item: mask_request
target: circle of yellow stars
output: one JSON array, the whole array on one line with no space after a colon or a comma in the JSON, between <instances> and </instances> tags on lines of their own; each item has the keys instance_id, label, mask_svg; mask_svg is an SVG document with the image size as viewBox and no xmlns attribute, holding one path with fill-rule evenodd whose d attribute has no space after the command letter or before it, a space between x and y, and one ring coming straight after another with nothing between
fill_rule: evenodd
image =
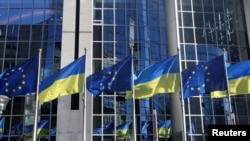
<instances>
[{"instance_id":1,"label":"circle of yellow stars","mask_svg":"<svg viewBox=\"0 0 250 141\"><path fill-rule=\"evenodd\" d=\"M192 72L190 76L189 75L188 80L186 84L187 84L187 88L191 91L198 90L196 91L200 91L202 89L200 88L205 88L205 83L207 83L211 80L209 79L211 74L208 69L208 66L201 65L201 70L202 68L205 72L204 76L206 79L204 83L203 83L199 86L195 88L194 85L193 87L191 83L190 85L190 81L192 78L192 76L194 76L196 72L195 70L193 71Z\"/></svg>"},{"instance_id":2,"label":"circle of yellow stars","mask_svg":"<svg viewBox=\"0 0 250 141\"><path fill-rule=\"evenodd\" d=\"M107 86L106 88L109 89L111 89L112 85L112 84L115 80L116 78L117 72L113 72L113 74L110 70L108 73L103 75L102 78L105 79L109 77L112 77L110 81L106 82L106 81L101 82L100 85L100 89L103 90L105 89L105 83Z\"/></svg>"},{"instance_id":3,"label":"circle of yellow stars","mask_svg":"<svg viewBox=\"0 0 250 141\"><path fill-rule=\"evenodd\" d=\"M5 91L7 93L14 93L20 90L22 90L22 89L25 85L26 84L25 80L26 76L24 73L23 75L24 69L20 67L16 68L14 68L4 74L6 75L3 76ZM16 83L14 82L10 82L9 79L14 79L11 77L14 77L15 76L18 78L14 78L19 82L17 86L18 87L13 87L16 85L10 83ZM21 74L21 75L18 74L22 73Z\"/></svg>"}]
</instances>

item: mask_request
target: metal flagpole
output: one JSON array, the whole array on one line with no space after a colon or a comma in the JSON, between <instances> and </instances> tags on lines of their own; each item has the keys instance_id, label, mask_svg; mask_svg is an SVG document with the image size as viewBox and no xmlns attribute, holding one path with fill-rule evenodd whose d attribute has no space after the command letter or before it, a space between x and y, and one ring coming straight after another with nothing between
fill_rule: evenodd
<instances>
[{"instance_id":1,"label":"metal flagpole","mask_svg":"<svg viewBox=\"0 0 250 141\"><path fill-rule=\"evenodd\" d=\"M132 103L133 107L133 131L134 141L138 140L137 139L136 134L136 119L135 104L135 98L134 83L133 75L134 73L134 69L133 64L134 66L133 61L133 47L131 47L132 59L132 64L131 68L132 70L132 77L131 75L132 79L131 77L132 81L131 80L132 84L132 99L133 105Z\"/></svg>"},{"instance_id":2,"label":"metal flagpole","mask_svg":"<svg viewBox=\"0 0 250 141\"><path fill-rule=\"evenodd\" d=\"M182 111L183 125L183 140L186 141L187 141L186 132L186 125L185 112L185 108L183 96L183 90L182 85L183 87L182 80L182 73L181 75L182 70L181 57L181 52L180 48L178 48L179 62L180 76L180 96Z\"/></svg>"},{"instance_id":3,"label":"metal flagpole","mask_svg":"<svg viewBox=\"0 0 250 141\"><path fill-rule=\"evenodd\" d=\"M33 141L36 141L37 139L37 129L38 113L38 105L39 107L38 103L39 105L38 100L39 89L40 75L41 59L41 54L42 50L40 48L39 51L38 66L37 81L37 87L35 97L36 98L35 103L36 101L35 106L35 116L33 128Z\"/></svg>"},{"instance_id":4,"label":"metal flagpole","mask_svg":"<svg viewBox=\"0 0 250 141\"><path fill-rule=\"evenodd\" d=\"M223 57L224 55L223 60L224 60L223 63L224 61L225 75L226 75L225 78L226 76L227 90L228 102L230 114L229 112L230 122L230 124L234 125L235 124L235 120L232 118L234 118L234 114L232 110L231 101L230 88L227 76L228 76L227 72L227 68L225 59L226 55L225 53L225 49L223 49Z\"/></svg>"},{"instance_id":5,"label":"metal flagpole","mask_svg":"<svg viewBox=\"0 0 250 141\"><path fill-rule=\"evenodd\" d=\"M158 134L157 121L157 113L156 109L153 109L153 141L158 141Z\"/></svg>"},{"instance_id":6,"label":"metal flagpole","mask_svg":"<svg viewBox=\"0 0 250 141\"><path fill-rule=\"evenodd\" d=\"M179 57L179 69L180 75L179 73L180 77L180 93L179 91L180 97L181 106L182 114L182 118L183 118L182 120L183 124L182 128L183 132L182 139L183 141L187 141L186 130L186 126L185 111L185 105L183 97L182 75L181 73L182 71L181 53L181 50L180 43L177 42L181 40L179 39L180 37L179 28L176 24L177 37L176 35L177 41L176 40L177 44L177 50ZM174 0L175 17L175 21L177 25L178 23L178 5L177 0Z\"/></svg>"},{"instance_id":7,"label":"metal flagpole","mask_svg":"<svg viewBox=\"0 0 250 141\"><path fill-rule=\"evenodd\" d=\"M86 135L85 136L86 132L86 70L85 72L86 68L86 59L87 59L86 55L87 49L86 48L84 49L85 53L85 59L84 66L85 64L84 69L85 67L84 74L84 90L83 95L84 93L83 98L83 141L85 141Z\"/></svg>"}]
</instances>

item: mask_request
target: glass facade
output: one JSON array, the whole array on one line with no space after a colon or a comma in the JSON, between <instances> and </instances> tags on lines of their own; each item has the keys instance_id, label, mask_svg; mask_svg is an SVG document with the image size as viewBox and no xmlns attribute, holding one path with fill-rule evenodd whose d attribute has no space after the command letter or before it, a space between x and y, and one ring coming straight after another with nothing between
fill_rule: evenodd
<instances>
[{"instance_id":1,"label":"glass facade","mask_svg":"<svg viewBox=\"0 0 250 141\"><path fill-rule=\"evenodd\" d=\"M93 16L92 21L85 21L93 24L92 43L93 51L91 55L92 61L92 73L98 72L104 68L113 65L127 56L133 51L134 57L134 72L136 73L148 66L169 57L168 54L169 48L180 48L181 58L181 68L185 69L200 62L205 62L219 55L223 54L224 49L227 55L227 65L233 64L243 60L249 59L249 47L243 3L242 0L176 0L176 11L169 11L166 8L166 0L92 0L93 8ZM63 0L2 0L0 3L0 72L34 56L38 54L38 49L42 48L42 58L41 79L48 76L60 69L62 36ZM125 93L104 93L98 97L93 99L91 120L93 128L91 135L93 141L133 140L134 136L132 131L133 115L133 105L132 100L125 99ZM207 131L208 124L229 124L230 120L228 98L211 99L208 94L191 97L184 104L185 111L186 135L188 141L206 141ZM148 141L153 140L152 122L153 120L153 110L156 110L159 130L159 140L171 140L171 128L164 129L159 127L162 123L171 124L172 114L174 109L171 105L171 94L159 94L150 98L135 100L136 137L138 141ZM1 118L5 119L3 140L13 141L26 134L26 127L33 124L34 120L35 107L34 94L12 97L6 108ZM57 126L57 100L52 100L54 101L42 104L39 111L39 121L44 120L49 120L48 124L39 140L55 141L56 137L55 130ZM231 98L231 105L236 117L236 124L250 124L249 97L245 95L237 96ZM178 47L168 46L167 27L168 27L166 11L176 13L177 33L173 33L173 36L178 36ZM129 132L125 133L118 128L126 127ZM80 14L80 18L84 17Z\"/></svg>"},{"instance_id":2,"label":"glass facade","mask_svg":"<svg viewBox=\"0 0 250 141\"><path fill-rule=\"evenodd\" d=\"M134 62L134 71L137 72L146 67L154 63L167 57L167 37L165 33L167 24L166 21L165 1L144 0L130 1L125 2L121 1L103 0L104 1L96 0L94 3L94 13L93 22L94 26L93 43L93 48L95 51L93 55L94 71L98 71L105 67L110 66L126 56L129 52L129 48L133 46L135 55ZM249 58L249 50L247 38L243 4L242 0L223 0L219 1L215 0L177 0L177 10L175 11L177 16L178 39L178 46L182 55L181 62L182 70L201 62L206 62L219 55L223 54L224 49L227 55L227 64L229 65ZM212 124L230 124L230 114L228 100L227 98L211 99L208 94L206 94L189 98L185 104L185 119L187 140L206 140L207 132L207 125ZM98 109L93 114L93 125L95 129L100 129L100 127L106 127L106 123L115 122L111 124L112 128L116 127L113 133L103 131L103 133L93 132L93 140L113 140L114 136L112 134L117 133L118 125L125 123L132 120L132 102L123 98L124 94L104 94L93 101L94 109ZM158 122L171 120L171 104L170 96L162 94L148 99L136 100L136 113L137 139L142 140L152 140L153 135L151 131L145 129L146 126L150 128L148 123L152 120L152 110L156 108L158 115ZM231 97L231 105L236 117L236 124L249 124L248 96L242 96ZM168 134L159 135L160 140L170 139ZM132 133L124 138L133 138ZM120 139L118 133L115 139ZM242 106L246 108L239 108Z\"/></svg>"},{"instance_id":3,"label":"glass facade","mask_svg":"<svg viewBox=\"0 0 250 141\"><path fill-rule=\"evenodd\" d=\"M154 63L167 58L166 25L165 4L165 0L128 0L124 1L120 0L94 0L93 19L93 66L94 72L100 71L102 69L116 63L131 53L131 47L134 55L134 71L135 73ZM93 99L93 131L93 140L121 140L133 138L133 133L129 131L129 135L119 134L119 129L120 125L127 124L131 127L127 130L132 130L133 114L133 107L132 100L125 99L125 93L118 93L112 94L108 93L104 93L97 98ZM158 95L154 97L135 101L136 113L137 139L146 141L147 140L153 140L153 132L147 129L152 128L152 113L153 109L157 109L158 119L160 121L166 121L170 119L170 95ZM165 139L168 135L165 134L161 135L161 139ZM107 129L100 130L102 127Z\"/></svg>"},{"instance_id":4,"label":"glass facade","mask_svg":"<svg viewBox=\"0 0 250 141\"><path fill-rule=\"evenodd\" d=\"M30 58L30 57L38 55L39 49L42 49L42 58L41 79L51 74L60 68L60 53L61 47L62 25L62 16L63 0L21 0L5 0L0 2L0 70L1 72L22 62ZM4 118L4 134L1 140L11 141L15 141L22 135L26 134L32 135L26 130L34 123L35 103L35 98L34 94L29 94L27 95L12 97L6 108L1 118ZM50 102L42 105L41 104L38 121L47 120L48 123L39 137L42 140L55 140L55 133L49 131L56 126L57 101Z\"/></svg>"},{"instance_id":5,"label":"glass facade","mask_svg":"<svg viewBox=\"0 0 250 141\"><path fill-rule=\"evenodd\" d=\"M179 39L178 44L181 49L181 55L182 69L184 69L200 62L205 62L219 55L223 55L223 50L225 50L227 58L227 65L233 64L240 61L249 59L249 49L246 30L243 2L244 1L238 0L179 0L177 2L178 29ZM231 122L230 118L229 103L227 98L211 99L209 94L202 95L189 98L185 104L185 119L187 125L193 125L194 132L187 132L187 139L195 141L206 140L207 130L207 125L212 124L230 124ZM241 96L231 97L232 112L236 115L236 124L249 124L249 100L248 96ZM191 126L187 131L191 131Z\"/></svg>"}]
</instances>

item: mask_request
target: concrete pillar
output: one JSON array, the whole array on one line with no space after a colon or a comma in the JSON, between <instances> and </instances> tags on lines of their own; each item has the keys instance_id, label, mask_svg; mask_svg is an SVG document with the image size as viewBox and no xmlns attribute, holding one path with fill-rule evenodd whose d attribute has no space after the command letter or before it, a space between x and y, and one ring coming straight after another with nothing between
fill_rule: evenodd
<instances>
[{"instance_id":1,"label":"concrete pillar","mask_svg":"<svg viewBox=\"0 0 250 141\"><path fill-rule=\"evenodd\" d=\"M175 1L177 0L166 0L166 11L167 29L168 55L170 56L178 54L178 38L177 21L176 10ZM171 93L171 98L172 124L172 140L175 141L185 141L185 139L183 135L184 131L184 127L182 107L182 102L180 98L180 94L178 93L173 93L172 95Z\"/></svg>"}]
</instances>

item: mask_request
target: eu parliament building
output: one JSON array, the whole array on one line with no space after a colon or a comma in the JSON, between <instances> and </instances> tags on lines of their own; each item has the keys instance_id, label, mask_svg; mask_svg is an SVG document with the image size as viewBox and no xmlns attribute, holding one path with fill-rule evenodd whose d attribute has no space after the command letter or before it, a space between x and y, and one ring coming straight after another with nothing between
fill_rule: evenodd
<instances>
[{"instance_id":1,"label":"eu parliament building","mask_svg":"<svg viewBox=\"0 0 250 141\"><path fill-rule=\"evenodd\" d=\"M249 49L250 21L250 0L245 0L0 0L0 69L1 73L38 54L41 48L41 59L40 80L49 77L82 55L86 54L85 77L100 71L117 63L133 53L133 70L135 74L150 66L171 56L179 55L180 70L184 70L202 62L207 62L220 55L225 55L227 66L249 59L250 55ZM36 138L40 141L157 141L207 141L208 132L207 125L227 125L232 124L232 112L235 125L250 125L250 99L247 94L218 98L211 98L210 94L198 94L183 100L181 92L165 93L159 93L152 96L140 99L126 99L126 92L104 92L95 98L85 87L85 92L71 94L40 104L36 108L36 92L9 97L9 101L1 114L0 141L15 141L23 138L30 139L34 130L35 119L38 118L37 124L46 120L46 125L39 129Z\"/></svg>"}]
</instances>

